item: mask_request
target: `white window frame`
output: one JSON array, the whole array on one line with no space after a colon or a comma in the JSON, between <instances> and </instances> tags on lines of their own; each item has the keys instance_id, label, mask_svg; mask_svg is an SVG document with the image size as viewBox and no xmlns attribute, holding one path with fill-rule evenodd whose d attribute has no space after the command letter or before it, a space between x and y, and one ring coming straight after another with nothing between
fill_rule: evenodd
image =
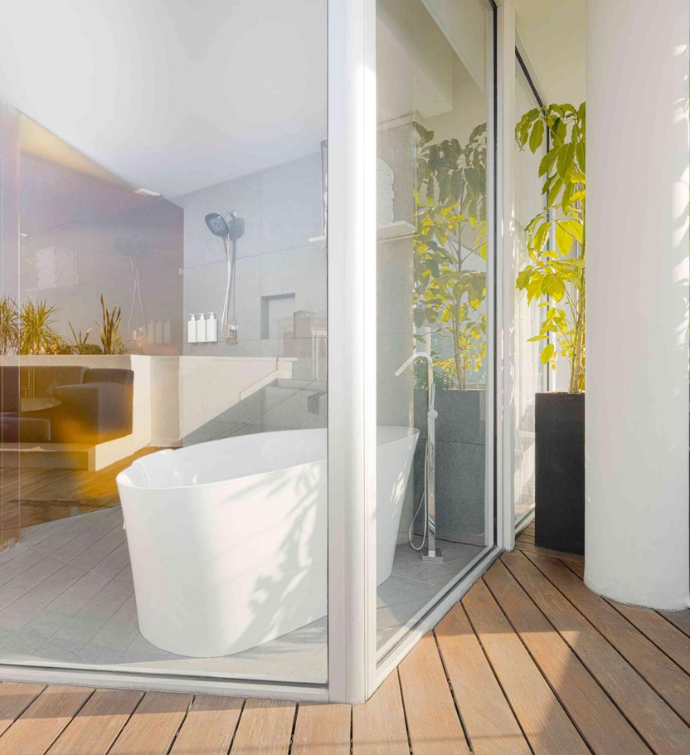
<instances>
[{"instance_id":1,"label":"white window frame","mask_svg":"<svg viewBox=\"0 0 690 755\"><path fill-rule=\"evenodd\" d=\"M487 427L495 427L495 438L487 437L486 472L486 531L492 534L480 561L448 590L440 593L437 603L383 660L377 664L376 641L376 546L375 529L376 456L376 98L376 0L329 0L329 542L329 700L359 704L368 698L428 630L440 620L489 566L514 535L512 495L504 495L512 459L512 447L505 439L513 424L504 406L511 382L506 377L510 363L509 328L501 324L506 305L506 279L512 296L513 274L501 263L510 247L510 225L504 222L512 186L506 157L512 155L514 122L515 15L512 0L496 2L496 51L491 47L490 65L498 80L494 117L489 130L489 143L497 146L489 151L488 189L489 245L497 251L489 257L488 283L496 327L489 333L488 372L494 377L487 386Z\"/></svg>"},{"instance_id":2,"label":"white window frame","mask_svg":"<svg viewBox=\"0 0 690 755\"><path fill-rule=\"evenodd\" d=\"M495 293L494 310L495 326L489 337L489 374L494 376L487 388L487 425L495 427L495 439L488 438L486 471L487 531L496 534L496 542L487 543L485 557L446 592L420 622L377 666L376 641L376 578L375 498L376 490L376 169L376 0L328 0L328 67L329 213L328 244L328 393L329 415L328 442L329 497L328 560L328 680L326 684L284 683L249 678L213 679L170 674L127 673L107 667L88 669L60 664L22 665L0 662L0 675L6 680L314 701L364 702L423 635L458 601L505 547L513 543L510 459L512 421L506 396L510 396L509 323L503 321L506 304L506 280L512 297L513 276L505 260L510 259L509 198L512 190L508 159L512 149L514 114L515 17L512 0L496 0L496 51L491 60L498 81L495 126L490 126L489 139L498 149L489 151L489 243L496 249L488 264L488 280Z\"/></svg>"}]
</instances>

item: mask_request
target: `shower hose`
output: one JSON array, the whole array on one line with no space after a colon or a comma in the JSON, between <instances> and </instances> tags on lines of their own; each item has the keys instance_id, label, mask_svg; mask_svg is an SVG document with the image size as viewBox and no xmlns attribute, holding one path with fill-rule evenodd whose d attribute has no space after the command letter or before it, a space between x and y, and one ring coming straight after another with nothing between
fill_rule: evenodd
<instances>
[{"instance_id":1,"label":"shower hose","mask_svg":"<svg viewBox=\"0 0 690 755\"><path fill-rule=\"evenodd\" d=\"M429 459L431 451L428 438L425 447L424 478L424 489L410 524L408 532L408 541L411 548L419 553L424 548L428 535L427 491L428 481ZM413 530L415 522L423 507L425 514L423 532L421 542L415 547Z\"/></svg>"}]
</instances>

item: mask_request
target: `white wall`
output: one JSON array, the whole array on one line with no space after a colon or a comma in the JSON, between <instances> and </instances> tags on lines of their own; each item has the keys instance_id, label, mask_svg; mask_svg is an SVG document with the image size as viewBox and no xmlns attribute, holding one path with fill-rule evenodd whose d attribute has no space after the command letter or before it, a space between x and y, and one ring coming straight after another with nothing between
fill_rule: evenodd
<instances>
[{"instance_id":1,"label":"white wall","mask_svg":"<svg viewBox=\"0 0 690 755\"><path fill-rule=\"evenodd\" d=\"M315 324L320 321L325 327L327 303L326 284L326 249L307 240L323 233L321 155L317 151L307 157L197 191L175 200L184 210L184 312L186 321L191 314L214 312L220 323L224 301L227 273L223 241L210 232L204 220L206 213L217 212L225 216L232 209L245 221L245 233L237 242L236 295L236 318L239 329L239 344L229 345L220 340L217 344L184 344L184 354L199 356L293 356L292 346L304 356L304 378L311 376L311 346L307 343L285 345L282 341L263 338L262 327L262 297L294 295L294 311L311 312ZM278 327L292 327L288 317Z\"/></svg>"}]
</instances>

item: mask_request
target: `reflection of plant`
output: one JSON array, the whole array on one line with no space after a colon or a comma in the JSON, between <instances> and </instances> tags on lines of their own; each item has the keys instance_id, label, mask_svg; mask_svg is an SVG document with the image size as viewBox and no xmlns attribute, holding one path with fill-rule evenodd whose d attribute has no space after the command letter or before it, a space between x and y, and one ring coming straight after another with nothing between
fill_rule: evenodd
<instances>
[{"instance_id":1,"label":"reflection of plant","mask_svg":"<svg viewBox=\"0 0 690 755\"><path fill-rule=\"evenodd\" d=\"M105 305L103 293L100 298L102 310L102 325L99 326L100 337L103 354L122 354L126 352L123 340L119 333L122 318L121 309L118 305L111 310Z\"/></svg>"},{"instance_id":2,"label":"reflection of plant","mask_svg":"<svg viewBox=\"0 0 690 755\"><path fill-rule=\"evenodd\" d=\"M0 355L8 355L16 352L19 339L19 317L16 302L4 295L0 300Z\"/></svg>"},{"instance_id":3,"label":"reflection of plant","mask_svg":"<svg viewBox=\"0 0 690 755\"><path fill-rule=\"evenodd\" d=\"M553 368L558 355L568 359L571 369L569 392L578 393L584 389L585 345L585 150L586 108L583 102L578 109L566 104L533 109L524 115L516 127L516 138L521 149L528 143L533 154L539 149L548 130L552 146L540 162L539 175L545 177L543 192L546 197L546 206L526 227L530 261L518 273L516 288L525 291L529 302L539 299L546 312L539 334L529 341L547 341L541 353L541 363L551 362Z\"/></svg>"},{"instance_id":4,"label":"reflection of plant","mask_svg":"<svg viewBox=\"0 0 690 755\"><path fill-rule=\"evenodd\" d=\"M467 388L467 372L480 370L486 354L486 315L481 308L486 296L486 124L477 125L464 147L456 138L433 143L434 133L417 124L418 142L417 162L415 257L415 326L421 329L425 324L453 340L453 357L435 361L435 371L442 381L462 390Z\"/></svg>"},{"instance_id":5,"label":"reflection of plant","mask_svg":"<svg viewBox=\"0 0 690 755\"><path fill-rule=\"evenodd\" d=\"M71 355L75 353L72 345L62 337L58 335L45 349L45 354L60 355Z\"/></svg>"},{"instance_id":6,"label":"reflection of plant","mask_svg":"<svg viewBox=\"0 0 690 755\"><path fill-rule=\"evenodd\" d=\"M73 342L71 343L57 333L53 326L58 308L54 305L49 306L46 300L37 301L29 300L20 307L9 297L0 297L0 355L18 354L25 355L76 355L121 354L126 353L125 345L119 333L121 322L121 311L118 306L111 311L105 304L103 296L100 297L103 315L103 324L99 329L103 347L87 342L92 328L88 328L84 334L69 324Z\"/></svg>"},{"instance_id":7,"label":"reflection of plant","mask_svg":"<svg viewBox=\"0 0 690 755\"><path fill-rule=\"evenodd\" d=\"M30 299L22 305L20 314L19 353L24 355L49 353L59 339L57 332L52 327L57 309L54 305L48 306L47 300L34 301Z\"/></svg>"},{"instance_id":8,"label":"reflection of plant","mask_svg":"<svg viewBox=\"0 0 690 755\"><path fill-rule=\"evenodd\" d=\"M88 343L88 339L92 328L88 328L84 335L80 329L77 333L74 328L70 321L69 326L73 339L73 343L71 347L71 353L82 355L90 355L103 353L101 347L95 344Z\"/></svg>"}]
</instances>

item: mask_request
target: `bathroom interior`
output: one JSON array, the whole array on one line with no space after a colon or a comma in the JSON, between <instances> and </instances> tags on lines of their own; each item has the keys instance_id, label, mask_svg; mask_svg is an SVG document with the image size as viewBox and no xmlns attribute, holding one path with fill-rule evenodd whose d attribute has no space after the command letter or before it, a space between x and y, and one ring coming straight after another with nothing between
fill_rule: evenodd
<instances>
[{"instance_id":1,"label":"bathroom interior","mask_svg":"<svg viewBox=\"0 0 690 755\"><path fill-rule=\"evenodd\" d=\"M0 662L34 666L105 668L144 673L325 683L328 669L327 603L328 253L327 0L147 3L126 2L124 7L98 1L76 17L56 17L54 37L25 50L0 49ZM492 20L485 0L378 0L377 5L377 538L377 653L381 662L450 586L462 578L494 543L488 401L493 307L487 251L487 151L493 107ZM15 7L9 23L30 22L22 7Z\"/></svg>"}]
</instances>

